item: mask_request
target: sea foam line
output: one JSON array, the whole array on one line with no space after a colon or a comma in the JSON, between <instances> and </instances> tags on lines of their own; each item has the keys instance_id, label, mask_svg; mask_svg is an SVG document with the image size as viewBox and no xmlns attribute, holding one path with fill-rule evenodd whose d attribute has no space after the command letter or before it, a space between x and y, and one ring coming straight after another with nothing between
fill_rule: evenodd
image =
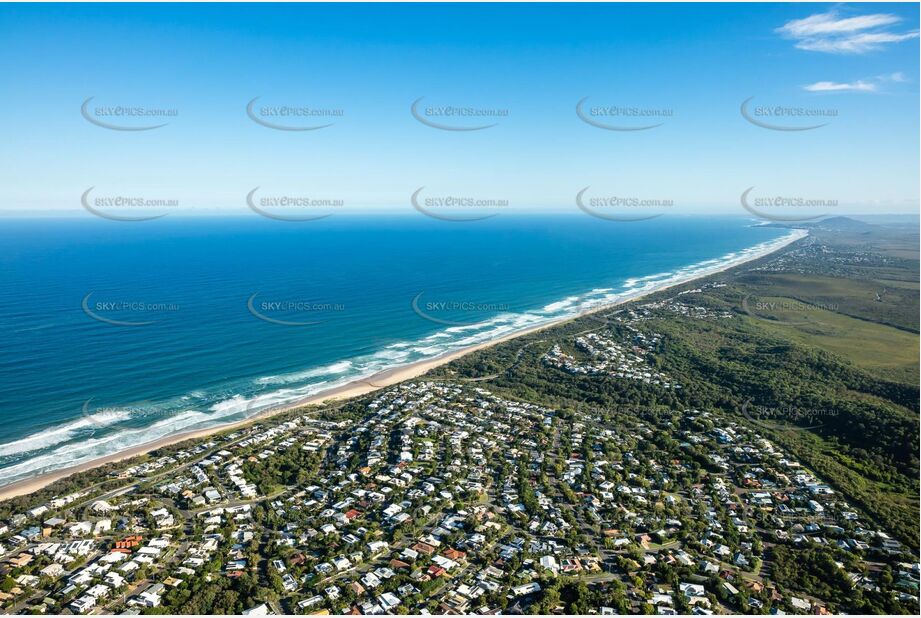
<instances>
[{"instance_id":1,"label":"sea foam line","mask_svg":"<svg viewBox=\"0 0 921 618\"><path fill-rule=\"evenodd\" d=\"M43 430L20 439L0 445L0 457L7 457L49 448L58 444L67 442L79 436L83 430L95 429L115 424L130 419L132 412L125 410L113 410L95 413L69 422L57 428Z\"/></svg>"},{"instance_id":2,"label":"sea foam line","mask_svg":"<svg viewBox=\"0 0 921 618\"><path fill-rule=\"evenodd\" d=\"M49 432L40 432L0 446L0 456L21 454L56 447L50 451L0 469L0 485L53 470L72 466L185 431L222 425L231 420L247 417L266 409L295 403L319 392L339 387L405 365L434 358L551 322L574 317L588 311L631 299L656 290L728 268L773 251L808 234L805 230L794 230L786 236L727 254L720 258L705 260L667 272L625 279L619 291L615 288L596 288L580 295L572 295L538 309L522 312L505 312L478 323L447 328L415 341L390 344L373 354L337 361L328 365L279 376L266 376L253 380L254 385L293 384L305 380L320 379L310 383L258 394L248 397L238 394L214 403L207 411L185 410L143 428L126 428L105 436L95 437L71 445L81 429L114 425L126 419L115 416L93 420L84 417Z\"/></svg>"}]
</instances>

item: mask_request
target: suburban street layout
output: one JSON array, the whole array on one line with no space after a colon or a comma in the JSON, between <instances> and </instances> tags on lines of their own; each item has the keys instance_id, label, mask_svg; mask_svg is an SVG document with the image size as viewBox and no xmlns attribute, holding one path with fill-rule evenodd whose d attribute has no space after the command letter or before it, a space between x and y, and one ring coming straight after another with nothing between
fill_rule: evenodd
<instances>
[{"instance_id":1,"label":"suburban street layout","mask_svg":"<svg viewBox=\"0 0 921 618\"><path fill-rule=\"evenodd\" d=\"M0 65L6 88L0 102L0 412L0 615L90 616L507 615L562 616L921 615L921 288L919 3L647 2L37 2L0 2Z\"/></svg>"},{"instance_id":2,"label":"suburban street layout","mask_svg":"<svg viewBox=\"0 0 921 618\"><path fill-rule=\"evenodd\" d=\"M891 608L917 609L918 564L907 547L867 519L836 490L752 425L715 411L653 405L553 407L491 392L489 382L458 378L414 380L356 400L267 421L110 472L100 486L56 498L13 516L3 532L5 582L0 597L5 612L60 611L71 613L234 612L265 613L589 613L824 613L842 610L834 585ZM680 388L662 372L642 370L661 347L662 334L653 331L655 312L682 312L696 321L738 319L693 303L694 295L726 284L713 284L612 313L607 324L591 321L575 335L516 345L515 366L527 350L546 380L562 374L606 375L663 392ZM824 573L825 583L801 580L801 569Z\"/></svg>"}]
</instances>

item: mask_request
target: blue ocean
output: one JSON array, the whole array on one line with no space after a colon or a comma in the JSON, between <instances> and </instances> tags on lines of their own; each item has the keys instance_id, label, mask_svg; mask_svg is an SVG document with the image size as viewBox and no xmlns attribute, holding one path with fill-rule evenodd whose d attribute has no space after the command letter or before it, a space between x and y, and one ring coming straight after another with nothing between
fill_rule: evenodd
<instances>
[{"instance_id":1,"label":"blue ocean","mask_svg":"<svg viewBox=\"0 0 921 618\"><path fill-rule=\"evenodd\" d=\"M0 220L0 485L83 462L176 433L222 424L400 365L434 357L582 311L718 265L733 262L782 239L790 231L756 225L744 218L667 217L628 223L578 216L497 217L476 222L452 223L417 216L334 216L318 221L294 223L257 218L170 218L132 223L77 219Z\"/></svg>"}]
</instances>

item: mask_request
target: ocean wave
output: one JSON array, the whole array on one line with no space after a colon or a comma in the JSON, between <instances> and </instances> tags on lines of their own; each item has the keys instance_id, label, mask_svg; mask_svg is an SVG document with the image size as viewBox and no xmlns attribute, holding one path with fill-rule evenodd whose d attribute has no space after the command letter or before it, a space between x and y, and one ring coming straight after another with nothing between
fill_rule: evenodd
<instances>
[{"instance_id":1,"label":"ocean wave","mask_svg":"<svg viewBox=\"0 0 921 618\"><path fill-rule=\"evenodd\" d=\"M86 439L74 444L60 446L47 453L41 454L16 464L0 469L0 480L8 483L19 479L54 470L80 464L165 437L177 433L204 426L209 422L213 423L221 419L202 411L188 410L155 422L147 427L125 429L105 436Z\"/></svg>"},{"instance_id":2,"label":"ocean wave","mask_svg":"<svg viewBox=\"0 0 921 618\"><path fill-rule=\"evenodd\" d=\"M348 371L352 366L351 360L338 361L329 365L283 375L262 377L255 381L260 384L282 384L296 382L301 382L313 378L339 374Z\"/></svg>"},{"instance_id":3,"label":"ocean wave","mask_svg":"<svg viewBox=\"0 0 921 618\"><path fill-rule=\"evenodd\" d=\"M571 296L559 301L558 301L545 305L540 311L543 313L550 313L559 311L571 307L579 301L581 297L579 296Z\"/></svg>"},{"instance_id":4,"label":"ocean wave","mask_svg":"<svg viewBox=\"0 0 921 618\"><path fill-rule=\"evenodd\" d=\"M805 231L795 230L786 236L738 251L728 253L718 258L704 260L670 271L626 279L620 291L610 287L595 288L581 295L573 295L531 311L502 313L476 323L450 326L413 342L400 342L388 345L374 354L348 359L323 368L308 370L291 376L313 377L319 375L337 374L342 377L327 388L332 388L352 381L371 377L378 373L491 341L529 328L572 317L588 311L630 299L683 281L719 271L775 249L805 235ZM288 390L288 401L279 401L279 405L318 393L317 383ZM276 399L285 399L276 392Z\"/></svg>"},{"instance_id":5,"label":"ocean wave","mask_svg":"<svg viewBox=\"0 0 921 618\"><path fill-rule=\"evenodd\" d=\"M0 469L0 485L52 470L75 465L182 432L220 425L250 416L265 409L291 404L321 392L376 375L381 372L491 341L526 329L575 316L587 311L631 299L667 286L725 269L771 251L805 235L805 230L795 230L786 236L717 258L705 260L667 272L625 279L619 288L595 288L583 294L570 296L530 311L502 313L477 323L448 327L415 341L391 343L374 353L288 374L258 378L241 387L250 389L282 384L286 387L261 393L230 392L219 399L202 391L194 391L179 400L186 406L189 396L201 400L202 405L209 405L206 410L184 409L174 412L164 409L163 416L148 426L117 429L70 444L87 429L116 425L127 417L114 414L97 418L85 417L48 431L38 433L0 446L0 456L17 456L40 450L50 450Z\"/></svg>"},{"instance_id":6,"label":"ocean wave","mask_svg":"<svg viewBox=\"0 0 921 618\"><path fill-rule=\"evenodd\" d=\"M373 356L385 360L401 360L406 359L410 355L410 351L406 350L391 350L386 348L374 354ZM450 338L450 334L445 336Z\"/></svg>"},{"instance_id":7,"label":"ocean wave","mask_svg":"<svg viewBox=\"0 0 921 618\"><path fill-rule=\"evenodd\" d=\"M6 457L28 453L49 448L59 444L71 441L87 431L109 426L127 420L132 417L133 413L127 410L106 410L81 417L54 429L48 429L29 435L24 438L0 445L0 457Z\"/></svg>"}]
</instances>

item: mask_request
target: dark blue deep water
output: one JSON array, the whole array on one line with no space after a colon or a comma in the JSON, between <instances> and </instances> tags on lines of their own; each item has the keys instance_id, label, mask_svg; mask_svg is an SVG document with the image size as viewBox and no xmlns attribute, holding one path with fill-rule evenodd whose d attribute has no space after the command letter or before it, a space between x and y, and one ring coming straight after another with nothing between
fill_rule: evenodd
<instances>
[{"instance_id":1,"label":"dark blue deep water","mask_svg":"<svg viewBox=\"0 0 921 618\"><path fill-rule=\"evenodd\" d=\"M501 217L475 222L453 223L406 216L378 217L338 217L294 224L255 218L170 219L127 223L62 219L0 220L0 484L74 464L178 432L237 420L269 405L287 402L377 371L437 355L554 319L741 256L753 247L780 239L787 231L754 225L747 218L663 218L626 224L579 216Z\"/></svg>"}]
</instances>

